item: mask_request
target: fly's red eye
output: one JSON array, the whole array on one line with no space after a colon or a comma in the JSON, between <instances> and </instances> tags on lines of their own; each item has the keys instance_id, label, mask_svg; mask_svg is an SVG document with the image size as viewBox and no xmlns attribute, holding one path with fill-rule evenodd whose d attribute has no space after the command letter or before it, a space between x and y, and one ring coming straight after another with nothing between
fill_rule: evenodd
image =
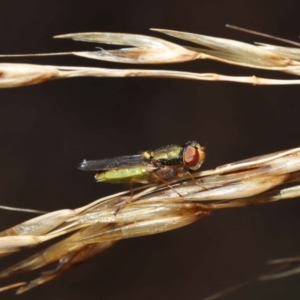
<instances>
[{"instance_id":1,"label":"fly's red eye","mask_svg":"<svg viewBox=\"0 0 300 300\"><path fill-rule=\"evenodd\" d=\"M201 147L197 142L193 141L188 141L190 142L187 142L184 148L183 155L183 164L191 170L195 170L199 169L205 158L205 156L204 147Z\"/></svg>"},{"instance_id":2,"label":"fly's red eye","mask_svg":"<svg viewBox=\"0 0 300 300\"><path fill-rule=\"evenodd\" d=\"M192 146L187 146L185 149L183 156L183 160L185 165L189 168L192 169L196 167L199 164L200 156L199 152L197 148Z\"/></svg>"}]
</instances>

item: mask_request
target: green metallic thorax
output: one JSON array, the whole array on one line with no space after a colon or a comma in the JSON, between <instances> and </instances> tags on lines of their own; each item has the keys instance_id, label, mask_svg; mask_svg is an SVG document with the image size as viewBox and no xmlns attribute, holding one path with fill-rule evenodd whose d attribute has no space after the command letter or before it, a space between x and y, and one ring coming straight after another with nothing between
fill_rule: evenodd
<instances>
[{"instance_id":1,"label":"green metallic thorax","mask_svg":"<svg viewBox=\"0 0 300 300\"><path fill-rule=\"evenodd\" d=\"M168 166L171 165L178 165L182 164L183 156L183 147L182 147L178 145L169 145L158 149L154 151L150 151L144 152L144 155L146 159L150 159L155 164L159 164Z\"/></svg>"}]
</instances>

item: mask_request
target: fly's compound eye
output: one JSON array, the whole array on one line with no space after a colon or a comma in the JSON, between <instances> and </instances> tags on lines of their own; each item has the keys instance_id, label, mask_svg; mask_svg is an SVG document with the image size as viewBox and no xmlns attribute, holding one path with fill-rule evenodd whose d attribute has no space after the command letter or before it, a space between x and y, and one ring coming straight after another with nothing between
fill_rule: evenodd
<instances>
[{"instance_id":1,"label":"fly's compound eye","mask_svg":"<svg viewBox=\"0 0 300 300\"><path fill-rule=\"evenodd\" d=\"M205 158L204 148L199 145L198 143L194 142L188 142L185 147L184 149L183 156L183 162L185 166L192 170L196 170L199 169Z\"/></svg>"}]
</instances>

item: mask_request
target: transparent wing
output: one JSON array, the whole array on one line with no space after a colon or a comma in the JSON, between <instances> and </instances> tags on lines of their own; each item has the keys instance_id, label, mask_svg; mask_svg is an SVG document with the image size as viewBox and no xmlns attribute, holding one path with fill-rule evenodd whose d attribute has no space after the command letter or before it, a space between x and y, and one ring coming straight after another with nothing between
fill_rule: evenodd
<instances>
[{"instance_id":1,"label":"transparent wing","mask_svg":"<svg viewBox=\"0 0 300 300\"><path fill-rule=\"evenodd\" d=\"M140 163L145 163L143 156L141 154L139 155L123 156L109 159L97 160L83 160L83 161L79 166L78 170L89 171L101 171L110 169L114 168L127 167L138 165L142 164Z\"/></svg>"}]
</instances>

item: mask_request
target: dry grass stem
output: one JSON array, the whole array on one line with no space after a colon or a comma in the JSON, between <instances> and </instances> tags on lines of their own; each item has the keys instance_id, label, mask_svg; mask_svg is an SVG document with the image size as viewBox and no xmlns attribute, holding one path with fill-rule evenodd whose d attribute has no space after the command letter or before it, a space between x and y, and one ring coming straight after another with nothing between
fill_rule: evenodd
<instances>
[{"instance_id":1,"label":"dry grass stem","mask_svg":"<svg viewBox=\"0 0 300 300\"><path fill-rule=\"evenodd\" d=\"M0 256L6 256L22 249L34 246L50 239L67 234L72 234L64 239L7 269L0 273L0 278L10 277L14 274L34 270L59 260L59 265L55 270L48 272L43 272L40 277L28 283L23 283L16 293L21 293L46 282L62 274L75 265L84 261L102 252L119 240L129 238L160 233L187 225L207 216L214 210L255 205L297 197L300 195L300 148L275 153L221 166L213 170L199 172L194 174L196 183L189 177L177 178L169 182L173 189L163 184L154 184L136 188L131 202L127 202L129 195L127 191L99 199L83 207L75 209L66 209L42 215L6 230L0 233ZM261 276L261 280L271 279L270 274L268 278ZM300 271L296 269L294 273Z\"/></svg>"},{"instance_id":2,"label":"dry grass stem","mask_svg":"<svg viewBox=\"0 0 300 300\"><path fill-rule=\"evenodd\" d=\"M53 270L41 273L40 277L28 282L20 282L0 288L0 292L17 287L17 294L25 292L63 274L76 265L89 259L111 247L119 240L155 234L183 227L207 216L215 210L256 205L293 198L300 196L300 147L225 165L212 170L193 173L194 181L189 176L174 179L165 184L151 184L134 189L134 197L127 191L101 198L85 206L73 209L64 209L50 213L38 212L44 214L0 232L0 257L4 257L26 248L32 247L58 237L64 238L41 251L0 272L0 278L5 278L13 275L38 269L57 261L59 265ZM263 43L249 44L238 41L184 32L160 29L151 30L194 44L193 48L154 37L134 34L93 32L59 35L54 38L71 39L78 41L126 46L116 50L97 49L93 51L88 51L23 55L0 55L0 57L72 55L87 58L118 63L143 64L163 64L178 63L203 59L249 68L280 72L300 76L300 44L279 38L274 38L290 44L294 47L275 46ZM256 85L283 85L300 84L300 79L282 79L260 78L256 76L234 76L211 73L196 73L166 70L128 69L117 69L10 63L0 63L0 88L12 88L41 83L50 80L77 77L150 77L197 80L241 82ZM276 265L276 269L266 274L213 295L207 299L215 299L254 281L261 281L281 278L300 273L299 257L269 261L269 265ZM29 209L15 209L26 212L34 212ZM0 206L3 209L14 209L8 207Z\"/></svg>"},{"instance_id":3,"label":"dry grass stem","mask_svg":"<svg viewBox=\"0 0 300 300\"><path fill-rule=\"evenodd\" d=\"M207 59L243 67L282 72L298 76L300 75L300 49L296 48L262 44L253 45L233 40L183 32L161 29L151 29L155 31L196 44L202 48L183 46L158 38L142 35L119 33L104 33L98 32L78 33L61 35L54 37L79 41L127 46L117 50L109 50L99 49L91 51L40 54L2 55L0 57L70 55L93 59L120 63L143 64L164 64L184 62L199 59ZM213 73L198 73L164 70L130 69L112 69L57 66L48 66L28 64L1 63L0 68L0 88L12 88L41 83L48 80L77 77L150 77L218 81L224 81L246 83L254 85L281 85L300 84L300 79L282 79L260 78L256 76L232 76Z\"/></svg>"}]
</instances>

